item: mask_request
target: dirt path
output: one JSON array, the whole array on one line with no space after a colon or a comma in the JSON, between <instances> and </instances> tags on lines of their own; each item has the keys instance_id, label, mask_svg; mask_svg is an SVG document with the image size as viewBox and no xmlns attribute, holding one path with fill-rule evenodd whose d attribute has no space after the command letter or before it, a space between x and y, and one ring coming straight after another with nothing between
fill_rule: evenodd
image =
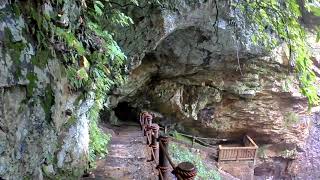
<instances>
[{"instance_id":1,"label":"dirt path","mask_svg":"<svg viewBox=\"0 0 320 180\"><path fill-rule=\"evenodd\" d=\"M89 178L91 179L130 180L152 180L157 179L156 171L154 162L148 162L149 156L146 145L144 143L144 138L138 125L124 124L118 127L112 127L113 132L114 130L113 136L108 148L109 152L106 159L102 159L97 161L97 169L93 172L96 178Z\"/></svg>"}]
</instances>

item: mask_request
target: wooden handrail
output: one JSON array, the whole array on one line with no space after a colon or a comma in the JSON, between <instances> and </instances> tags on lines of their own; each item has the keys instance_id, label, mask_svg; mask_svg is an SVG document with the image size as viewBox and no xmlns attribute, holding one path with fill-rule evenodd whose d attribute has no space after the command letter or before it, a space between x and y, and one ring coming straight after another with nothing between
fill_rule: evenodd
<instances>
[{"instance_id":1,"label":"wooden handrail","mask_svg":"<svg viewBox=\"0 0 320 180\"><path fill-rule=\"evenodd\" d=\"M252 160L255 162L258 147L255 143L248 135L245 135L243 140L245 145L247 146L243 147L225 147L221 145L220 144L218 148L219 152L218 161L229 161L248 160Z\"/></svg>"},{"instance_id":2,"label":"wooden handrail","mask_svg":"<svg viewBox=\"0 0 320 180\"><path fill-rule=\"evenodd\" d=\"M221 146L223 147L219 147L219 149L224 150L250 150L257 149L257 147L225 147Z\"/></svg>"},{"instance_id":3,"label":"wooden handrail","mask_svg":"<svg viewBox=\"0 0 320 180\"><path fill-rule=\"evenodd\" d=\"M254 147L258 148L258 147L254 141L247 135L246 136L246 137Z\"/></svg>"},{"instance_id":4,"label":"wooden handrail","mask_svg":"<svg viewBox=\"0 0 320 180\"><path fill-rule=\"evenodd\" d=\"M176 133L186 137L198 139L208 140L221 141L227 141L227 139L223 139L211 138L200 137L186 134L178 132L176 132Z\"/></svg>"}]
</instances>

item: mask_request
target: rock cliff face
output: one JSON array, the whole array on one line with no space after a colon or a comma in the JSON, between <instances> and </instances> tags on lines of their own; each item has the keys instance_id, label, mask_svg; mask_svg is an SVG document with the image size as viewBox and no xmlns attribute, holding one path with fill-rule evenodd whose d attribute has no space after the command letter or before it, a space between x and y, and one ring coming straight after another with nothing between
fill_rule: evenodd
<instances>
[{"instance_id":1,"label":"rock cliff face","mask_svg":"<svg viewBox=\"0 0 320 180\"><path fill-rule=\"evenodd\" d=\"M278 178L294 174L287 169L294 168L291 164L300 152L305 152L306 144L305 142L309 135L309 128L313 126L307 111L307 101L299 92L298 82L293 73L288 58L288 47L282 45L270 52L262 47L258 47L253 44L250 38L254 31L253 29L248 29L245 21L240 12L229 8L227 2L220 2L216 5L213 1L179 2L172 3L174 8L156 9L148 8L130 11L133 15L136 24L130 29L126 29L119 38L130 60L130 73L128 82L125 86L115 90L109 100L109 105L114 108L118 102L128 102L131 106L143 109L151 109L169 117L172 126L181 131L191 134L210 137L226 138L234 140L240 139L245 134L249 134L260 145L264 148L270 162L280 163L284 173L268 175ZM314 168L314 174L319 174L320 168ZM213 24L218 24L218 28L214 28ZM219 11L215 11L218 6Z\"/></svg>"},{"instance_id":2,"label":"rock cliff face","mask_svg":"<svg viewBox=\"0 0 320 180\"><path fill-rule=\"evenodd\" d=\"M86 112L92 103L91 101L81 102L77 100L78 94L72 94L68 91L67 80L63 68L58 59L49 60L47 65L43 66L34 58L35 52L35 46L28 36L25 32L26 25L23 18L15 15L8 6L8 1L1 1L0 4L0 115L0 177L6 179L21 179L26 178L37 179L41 179L52 176L66 178L65 174L79 176L82 170L86 167L89 141L88 126L88 120L86 117Z\"/></svg>"},{"instance_id":3,"label":"rock cliff face","mask_svg":"<svg viewBox=\"0 0 320 180\"><path fill-rule=\"evenodd\" d=\"M298 127L300 123L295 121L306 112L307 102L299 93L297 81L289 71L288 57L285 46L281 46L268 54L264 48L254 46L250 39L253 30L241 28L246 27L246 23L238 12L228 8L227 2L217 4L221 13L216 17L215 4L211 1L188 4L186 3L176 4L175 10L164 10L139 19L144 19L135 25L134 29L136 33L129 31L128 36L123 42L123 46L126 51L136 54L131 60L132 68L128 83L125 87L114 92L120 100L124 97L133 104L145 108L152 108L164 114L173 116L182 123L186 131L196 131L193 133L214 136L223 136L237 138L246 133L252 134L259 141L277 143L300 143L308 135L306 127L302 131L292 127ZM117 102L116 97L110 97L110 103ZM218 23L218 29L210 28L214 23ZM141 38L133 43L130 38ZM237 20L237 24L229 24L233 20ZM148 34L144 37L138 33ZM153 37L147 35L152 33ZM308 122L303 122L302 126ZM187 129L195 126L199 127Z\"/></svg>"},{"instance_id":4,"label":"rock cliff face","mask_svg":"<svg viewBox=\"0 0 320 180\"><path fill-rule=\"evenodd\" d=\"M256 176L280 178L287 176L295 176L303 179L320 177L319 162L311 160L316 157L319 146L319 135L318 120L307 114L307 102L299 92L297 80L291 70L286 46L282 45L270 52L263 47L254 45L251 39L254 29L250 29L239 11L230 8L227 2L219 1L217 5L213 0L185 1L179 0L171 3L170 6L161 8L147 5L142 8L127 9L136 24L120 31L118 39L129 59L128 67L129 79L125 85L113 91L108 100L107 105L112 108L116 108L119 102L128 102L130 106L142 109L149 109L160 113L171 120L159 119L164 123L189 134L237 140L247 133L260 145L259 154L260 160L256 169ZM41 179L52 176L66 178L65 174L77 176L86 166L89 139L87 111L93 103L91 100L79 101L79 95L69 92L64 70L58 59L51 59L47 65L40 65L35 57L35 44L24 31L25 23L23 18L15 15L12 10L7 8L8 1L0 1L0 177L7 179L22 179L26 177ZM315 50L314 55L315 61L319 61L319 54Z\"/></svg>"}]
</instances>

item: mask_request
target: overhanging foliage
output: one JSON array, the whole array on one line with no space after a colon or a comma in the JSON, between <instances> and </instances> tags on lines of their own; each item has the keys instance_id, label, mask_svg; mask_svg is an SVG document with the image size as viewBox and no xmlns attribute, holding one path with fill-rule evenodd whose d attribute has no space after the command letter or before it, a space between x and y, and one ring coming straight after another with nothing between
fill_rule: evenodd
<instances>
[{"instance_id":1,"label":"overhanging foliage","mask_svg":"<svg viewBox=\"0 0 320 180\"><path fill-rule=\"evenodd\" d=\"M289 46L290 52L290 57L291 65L295 67L295 71L299 80L302 94L308 98L309 106L318 105L320 101L317 90L319 88L319 84L316 79L316 76L313 70L313 62L311 58L311 50L308 45L307 40L307 35L306 30L300 22L301 15L301 8L297 0L271 0L267 1L263 0L242 0L236 1L234 0L231 5L236 9L239 9L244 15L253 28L257 30L253 37L252 37L256 44L262 45L270 48L273 48L283 42L284 42ZM305 3L305 8L315 15L320 15L320 5L318 0L312 0ZM318 39L319 41L320 34L318 33Z\"/></svg>"}]
</instances>

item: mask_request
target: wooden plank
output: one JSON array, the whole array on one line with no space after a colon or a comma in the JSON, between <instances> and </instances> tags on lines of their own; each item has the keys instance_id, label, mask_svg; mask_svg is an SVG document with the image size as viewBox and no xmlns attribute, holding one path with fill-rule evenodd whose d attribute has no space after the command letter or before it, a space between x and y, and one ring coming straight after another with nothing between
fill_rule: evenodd
<instances>
[{"instance_id":1,"label":"wooden plank","mask_svg":"<svg viewBox=\"0 0 320 180\"><path fill-rule=\"evenodd\" d=\"M243 140L243 143L249 146L243 147L225 147L221 145L218 146L219 152L218 161L232 161L247 160L251 160L255 161L257 154L257 150L258 146L255 143L250 137L246 135Z\"/></svg>"},{"instance_id":2,"label":"wooden plank","mask_svg":"<svg viewBox=\"0 0 320 180\"><path fill-rule=\"evenodd\" d=\"M256 150L239 150L234 149L232 150L223 150L219 152L219 161L226 160L255 160Z\"/></svg>"},{"instance_id":3,"label":"wooden plank","mask_svg":"<svg viewBox=\"0 0 320 180\"><path fill-rule=\"evenodd\" d=\"M254 163L253 161L253 166L255 166L257 154L257 148L254 153L254 161L253 159Z\"/></svg>"},{"instance_id":4,"label":"wooden plank","mask_svg":"<svg viewBox=\"0 0 320 180\"><path fill-rule=\"evenodd\" d=\"M239 150L238 154L238 158L242 158L246 156L245 155L246 150Z\"/></svg>"},{"instance_id":5,"label":"wooden plank","mask_svg":"<svg viewBox=\"0 0 320 180\"><path fill-rule=\"evenodd\" d=\"M229 159L228 155L229 156L228 154L230 153L226 150L225 149L225 154L224 159Z\"/></svg>"},{"instance_id":6,"label":"wooden plank","mask_svg":"<svg viewBox=\"0 0 320 180\"><path fill-rule=\"evenodd\" d=\"M218 148L218 154L219 152L218 157L218 162L222 160L223 150L220 149L221 145L219 145Z\"/></svg>"},{"instance_id":7,"label":"wooden plank","mask_svg":"<svg viewBox=\"0 0 320 180\"><path fill-rule=\"evenodd\" d=\"M246 134L246 138L248 138L248 139L254 147L258 148L258 147L254 141L247 135Z\"/></svg>"},{"instance_id":8,"label":"wooden plank","mask_svg":"<svg viewBox=\"0 0 320 180\"><path fill-rule=\"evenodd\" d=\"M219 149L229 150L232 149L245 149L243 150L248 149L252 149L252 150L257 148L252 146L250 147L225 147L221 146Z\"/></svg>"},{"instance_id":9,"label":"wooden plank","mask_svg":"<svg viewBox=\"0 0 320 180\"><path fill-rule=\"evenodd\" d=\"M249 157L247 158L239 158L239 160L254 160L254 159Z\"/></svg>"},{"instance_id":10,"label":"wooden plank","mask_svg":"<svg viewBox=\"0 0 320 180\"><path fill-rule=\"evenodd\" d=\"M238 151L240 151L235 149L234 152L234 158L237 162L238 155Z\"/></svg>"},{"instance_id":11,"label":"wooden plank","mask_svg":"<svg viewBox=\"0 0 320 180\"><path fill-rule=\"evenodd\" d=\"M228 153L226 154L228 154L227 159L231 159L232 155L232 150L227 150Z\"/></svg>"}]
</instances>

